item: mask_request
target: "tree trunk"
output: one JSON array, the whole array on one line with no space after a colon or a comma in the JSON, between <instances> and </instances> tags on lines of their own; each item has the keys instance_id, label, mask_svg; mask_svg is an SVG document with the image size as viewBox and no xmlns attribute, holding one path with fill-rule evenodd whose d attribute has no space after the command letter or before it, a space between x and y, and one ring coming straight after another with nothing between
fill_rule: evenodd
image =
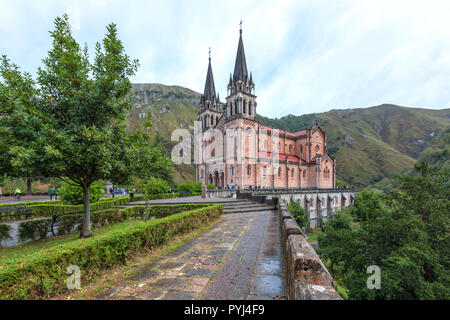
<instances>
[{"instance_id":1,"label":"tree trunk","mask_svg":"<svg viewBox=\"0 0 450 320\"><path fill-rule=\"evenodd\" d=\"M90 213L90 209L89 190L89 186L84 185L86 186L83 186L83 200L84 208L83 221L82 230L80 236L81 238L85 238L90 237L93 235L91 230Z\"/></svg>"},{"instance_id":2,"label":"tree trunk","mask_svg":"<svg viewBox=\"0 0 450 320\"><path fill-rule=\"evenodd\" d=\"M27 178L27 194L31 194L32 192L32 180L31 178Z\"/></svg>"}]
</instances>

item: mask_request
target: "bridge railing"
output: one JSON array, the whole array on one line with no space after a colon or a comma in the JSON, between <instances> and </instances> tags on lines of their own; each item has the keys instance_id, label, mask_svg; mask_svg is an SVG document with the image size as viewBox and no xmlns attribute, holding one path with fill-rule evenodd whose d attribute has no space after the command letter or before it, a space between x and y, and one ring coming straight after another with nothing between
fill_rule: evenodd
<instances>
[{"instance_id":1,"label":"bridge railing","mask_svg":"<svg viewBox=\"0 0 450 320\"><path fill-rule=\"evenodd\" d=\"M295 221L280 196L278 199L278 212L280 224L283 256L286 268L286 291L288 300L343 300L333 287L333 279L325 266L308 241L303 231Z\"/></svg>"},{"instance_id":2,"label":"bridge railing","mask_svg":"<svg viewBox=\"0 0 450 320\"><path fill-rule=\"evenodd\" d=\"M235 198L236 196L236 189L217 189L213 190L207 190L206 192L206 196L209 198L217 197L218 198Z\"/></svg>"}]
</instances>

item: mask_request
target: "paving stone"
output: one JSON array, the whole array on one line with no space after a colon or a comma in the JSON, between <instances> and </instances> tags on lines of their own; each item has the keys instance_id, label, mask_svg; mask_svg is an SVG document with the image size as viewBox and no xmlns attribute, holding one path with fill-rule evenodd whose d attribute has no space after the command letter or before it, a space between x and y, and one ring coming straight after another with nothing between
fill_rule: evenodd
<instances>
[{"instance_id":1,"label":"paving stone","mask_svg":"<svg viewBox=\"0 0 450 320\"><path fill-rule=\"evenodd\" d=\"M183 277L168 277L164 276L149 283L149 287L155 288L159 288L169 290L180 290L189 282L189 278Z\"/></svg>"},{"instance_id":2,"label":"paving stone","mask_svg":"<svg viewBox=\"0 0 450 320\"><path fill-rule=\"evenodd\" d=\"M268 275L255 275L252 281L250 289L250 293L252 294L280 296L284 295L283 281L282 277L278 276Z\"/></svg>"},{"instance_id":3,"label":"paving stone","mask_svg":"<svg viewBox=\"0 0 450 320\"><path fill-rule=\"evenodd\" d=\"M197 296L197 293L189 292L170 292L162 299L165 300L195 300Z\"/></svg>"},{"instance_id":4,"label":"paving stone","mask_svg":"<svg viewBox=\"0 0 450 320\"><path fill-rule=\"evenodd\" d=\"M135 297L136 297L140 299L149 300L158 300L162 298L167 292L168 291L154 290L146 290L135 293Z\"/></svg>"},{"instance_id":5,"label":"paving stone","mask_svg":"<svg viewBox=\"0 0 450 320\"><path fill-rule=\"evenodd\" d=\"M185 292L192 292L199 293L203 291L204 287L205 286L200 285L190 284L186 286L186 288L182 291Z\"/></svg>"},{"instance_id":6,"label":"paving stone","mask_svg":"<svg viewBox=\"0 0 450 320\"><path fill-rule=\"evenodd\" d=\"M208 283L209 279L205 278L193 278L191 283L193 284L200 285L204 286L205 285Z\"/></svg>"},{"instance_id":7,"label":"paving stone","mask_svg":"<svg viewBox=\"0 0 450 320\"><path fill-rule=\"evenodd\" d=\"M152 265L145 267L137 271L133 276L129 277L129 279L135 281L140 281L138 282L149 280L154 278L160 275L160 272L156 270L154 270L155 265Z\"/></svg>"},{"instance_id":8,"label":"paving stone","mask_svg":"<svg viewBox=\"0 0 450 320\"><path fill-rule=\"evenodd\" d=\"M191 267L190 269L186 270L185 274L190 277L194 276L201 277L210 277L214 274L215 270L206 269Z\"/></svg>"}]
</instances>

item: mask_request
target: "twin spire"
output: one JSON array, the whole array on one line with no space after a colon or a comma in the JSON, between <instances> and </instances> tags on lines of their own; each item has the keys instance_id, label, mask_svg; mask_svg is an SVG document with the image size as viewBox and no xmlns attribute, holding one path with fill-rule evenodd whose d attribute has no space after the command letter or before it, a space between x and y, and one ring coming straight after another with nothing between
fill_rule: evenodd
<instances>
[{"instance_id":1,"label":"twin spire","mask_svg":"<svg viewBox=\"0 0 450 320\"><path fill-rule=\"evenodd\" d=\"M253 81L252 74L249 75L246 60L243 42L242 37L242 19L240 25L240 33L237 52L234 71L233 75L230 74L230 77L228 87L231 88L238 88L237 81L242 81L242 85L252 88L255 86ZM212 106L213 104L220 103L219 98L219 94L215 92L215 87L211 63L211 48L209 48L209 61L207 75L205 84L204 93L201 98L201 102L206 108L210 108L205 105L206 101L210 101Z\"/></svg>"}]
</instances>

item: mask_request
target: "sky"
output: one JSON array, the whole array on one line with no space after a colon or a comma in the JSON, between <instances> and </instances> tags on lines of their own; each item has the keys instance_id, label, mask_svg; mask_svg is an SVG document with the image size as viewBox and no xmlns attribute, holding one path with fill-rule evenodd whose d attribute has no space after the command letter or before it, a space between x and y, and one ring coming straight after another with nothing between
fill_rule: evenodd
<instances>
[{"instance_id":1,"label":"sky","mask_svg":"<svg viewBox=\"0 0 450 320\"><path fill-rule=\"evenodd\" d=\"M290 114L298 115L329 110L365 107L388 103L406 106L438 109L450 108L450 0L377 0L277 0L177 1L127 0L0 0L0 54L4 54L25 71L34 75L51 46L49 31L53 29L53 19L65 13L69 13L74 36L80 44L87 44L92 56L95 43L103 39L107 25L113 22L117 24L120 38L124 44L128 55L139 60L140 68L131 81L137 83L158 83L183 86L199 92L203 92L207 68L209 46L212 52L212 64L216 88L224 101L229 73L233 72L239 35L239 23L242 18L243 37L248 70L253 72L258 105L257 112L262 115L277 118Z\"/></svg>"}]
</instances>

